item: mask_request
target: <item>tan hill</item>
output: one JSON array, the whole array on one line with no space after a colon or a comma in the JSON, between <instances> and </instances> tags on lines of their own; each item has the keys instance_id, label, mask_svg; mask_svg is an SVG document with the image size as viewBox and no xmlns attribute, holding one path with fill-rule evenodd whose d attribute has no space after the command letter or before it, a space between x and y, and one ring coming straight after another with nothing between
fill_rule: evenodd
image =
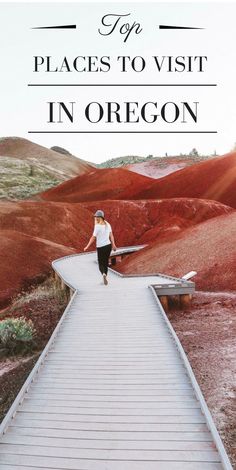
<instances>
[{"instance_id":1,"label":"tan hill","mask_svg":"<svg viewBox=\"0 0 236 470\"><path fill-rule=\"evenodd\" d=\"M30 286L43 281L52 271L51 262L56 258L74 253L76 250L35 237L30 236L13 230L0 230L0 287L0 308L5 307L11 303L13 297L22 290L26 290Z\"/></svg>"},{"instance_id":2,"label":"tan hill","mask_svg":"<svg viewBox=\"0 0 236 470\"><path fill-rule=\"evenodd\" d=\"M61 183L61 177L58 178L44 168L39 167L26 161L12 157L0 156L0 172L1 176L0 183L0 200L24 199L32 197L39 192L44 191L52 187Z\"/></svg>"},{"instance_id":3,"label":"tan hill","mask_svg":"<svg viewBox=\"0 0 236 470\"><path fill-rule=\"evenodd\" d=\"M160 241L156 241L139 252L131 255L119 265L119 270L123 273L153 273L158 272L180 277L192 270L196 270L198 274L195 278L197 289L208 291L236 291L236 246L235 242L236 238L236 210L234 212L210 219L195 226L188 228L174 237L172 235L169 240Z\"/></svg>"},{"instance_id":4,"label":"tan hill","mask_svg":"<svg viewBox=\"0 0 236 470\"><path fill-rule=\"evenodd\" d=\"M150 160L150 161L139 163L131 164L126 166L127 169L136 173L151 177L156 179L161 178L165 176L181 169L185 168L187 165L185 162L181 163L170 163L164 167L160 166L155 160Z\"/></svg>"},{"instance_id":5,"label":"tan hill","mask_svg":"<svg viewBox=\"0 0 236 470\"><path fill-rule=\"evenodd\" d=\"M0 156L14 157L37 167L45 170L61 181L66 180L75 176L83 174L90 171L94 168L86 162L74 156L67 153L62 155L62 154L32 142L26 139L17 137L5 137L0 139Z\"/></svg>"},{"instance_id":6,"label":"tan hill","mask_svg":"<svg viewBox=\"0 0 236 470\"><path fill-rule=\"evenodd\" d=\"M142 189L146 188L154 180L145 176L139 175L122 168L111 168L107 169L96 169L88 174L76 177L63 183L58 186L40 194L40 197L45 200L71 202L93 201L111 199L132 199L135 194Z\"/></svg>"},{"instance_id":7,"label":"tan hill","mask_svg":"<svg viewBox=\"0 0 236 470\"><path fill-rule=\"evenodd\" d=\"M137 173L157 179L163 177L187 167L203 161L209 160L213 156L207 157L196 156L190 155L185 156L167 157L157 157L141 162L129 164L125 165L125 169L126 168Z\"/></svg>"},{"instance_id":8,"label":"tan hill","mask_svg":"<svg viewBox=\"0 0 236 470\"><path fill-rule=\"evenodd\" d=\"M198 154L195 148L188 154L184 155L168 156L156 157L152 155L148 155L147 157L142 156L130 155L112 158L105 161L105 162L94 164L97 168L114 168L121 167L129 169L139 173L139 171L136 171L137 168L143 169L147 168L153 164L153 168L157 169L158 168L163 171L171 165L179 165L186 166L203 161L213 157L212 155L206 156L198 155ZM147 175L149 176L156 177L149 174L147 169ZM146 174L141 171L140 172L142 174Z\"/></svg>"},{"instance_id":9,"label":"tan hill","mask_svg":"<svg viewBox=\"0 0 236 470\"><path fill-rule=\"evenodd\" d=\"M112 168L125 167L129 165L130 164L140 163L145 161L147 159L144 157L132 155L127 155L129 156L124 156L112 158L105 161L101 163L96 163L97 168Z\"/></svg>"},{"instance_id":10,"label":"tan hill","mask_svg":"<svg viewBox=\"0 0 236 470\"><path fill-rule=\"evenodd\" d=\"M144 199L184 197L192 197L204 199L211 199L219 201L225 204L236 208L236 151L225 155L221 157L217 157L209 160L178 171L167 176L150 183L149 187L139 191L134 198L140 199Z\"/></svg>"}]
</instances>

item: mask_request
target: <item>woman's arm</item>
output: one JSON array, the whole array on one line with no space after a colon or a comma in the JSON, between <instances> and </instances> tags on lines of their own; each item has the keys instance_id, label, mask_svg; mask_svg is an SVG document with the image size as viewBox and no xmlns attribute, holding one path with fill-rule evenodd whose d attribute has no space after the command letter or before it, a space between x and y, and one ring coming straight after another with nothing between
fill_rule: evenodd
<instances>
[{"instance_id":1,"label":"woman's arm","mask_svg":"<svg viewBox=\"0 0 236 470\"><path fill-rule=\"evenodd\" d=\"M97 238L93 235L92 235L88 243L84 248L84 252L85 251L90 247L90 245L94 244L93 243L96 239Z\"/></svg>"},{"instance_id":2,"label":"woman's arm","mask_svg":"<svg viewBox=\"0 0 236 470\"><path fill-rule=\"evenodd\" d=\"M111 241L112 246L112 250L115 251L116 251L116 247L117 248L115 244L114 237L112 232L110 232L109 237Z\"/></svg>"}]
</instances>

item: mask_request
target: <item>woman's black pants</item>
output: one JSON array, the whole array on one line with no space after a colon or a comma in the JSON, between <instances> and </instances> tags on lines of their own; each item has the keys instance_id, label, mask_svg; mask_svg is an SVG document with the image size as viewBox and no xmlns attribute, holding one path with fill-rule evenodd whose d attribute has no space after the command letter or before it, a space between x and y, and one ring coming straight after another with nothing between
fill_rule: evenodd
<instances>
[{"instance_id":1,"label":"woman's black pants","mask_svg":"<svg viewBox=\"0 0 236 470\"><path fill-rule=\"evenodd\" d=\"M108 270L108 262L112 247L111 243L107 245L101 247L97 247L97 253L99 269L102 275L103 273L107 274Z\"/></svg>"}]
</instances>

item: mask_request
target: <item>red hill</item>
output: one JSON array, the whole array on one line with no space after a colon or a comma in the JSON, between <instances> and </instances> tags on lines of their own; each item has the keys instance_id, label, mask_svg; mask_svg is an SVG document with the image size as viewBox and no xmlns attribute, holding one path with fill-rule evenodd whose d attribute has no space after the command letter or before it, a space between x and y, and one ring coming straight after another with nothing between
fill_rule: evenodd
<instances>
[{"instance_id":1,"label":"red hill","mask_svg":"<svg viewBox=\"0 0 236 470\"><path fill-rule=\"evenodd\" d=\"M93 215L85 208L80 204L59 203L51 202L16 201L18 202L0 202L0 230L13 230L44 239L69 247L73 247L81 251L88 241L88 237L93 227L94 222Z\"/></svg>"},{"instance_id":2,"label":"red hill","mask_svg":"<svg viewBox=\"0 0 236 470\"><path fill-rule=\"evenodd\" d=\"M179 199L152 201L123 201L115 200L80 203L66 203L42 201L38 202L30 201L0 202L0 257L1 261L0 276L0 306L6 306L13 295L32 283L41 281L51 270L51 261L58 257L75 252L81 252L91 236L94 224L93 213L98 208L104 209L106 218L111 222L117 246L125 246L137 243L147 243L158 240L158 244L177 237L182 238L184 233L206 219L213 218L219 219L218 215L232 212L232 209L217 202L183 198ZM95 244L91 249L95 251Z\"/></svg>"},{"instance_id":3,"label":"red hill","mask_svg":"<svg viewBox=\"0 0 236 470\"><path fill-rule=\"evenodd\" d=\"M40 194L41 198L46 200L70 202L97 201L108 199L132 199L134 195L138 191L143 190L154 180L152 179L121 168L110 168L108 169L97 169L87 174L76 177Z\"/></svg>"},{"instance_id":4,"label":"red hill","mask_svg":"<svg viewBox=\"0 0 236 470\"><path fill-rule=\"evenodd\" d=\"M236 246L235 242L236 236L236 210L232 213L220 216L204 222L193 227L189 228L181 233L176 237L161 243L157 241L153 243L139 252L131 255L119 265L119 270L123 273L152 273L159 272L180 277L189 271L193 270L197 270L196 283L197 289L209 291L221 291L236 290Z\"/></svg>"},{"instance_id":5,"label":"red hill","mask_svg":"<svg viewBox=\"0 0 236 470\"><path fill-rule=\"evenodd\" d=\"M106 218L111 222L116 241L118 246L125 246L137 243L148 243L154 240L162 240L174 235L191 226L213 217L233 211L230 207L224 205L219 202L180 198L181 199L165 199L158 201L123 201L115 200L80 203L66 203L46 201L26 201L0 202L0 230L14 230L28 235L37 237L82 251L92 233L94 222L93 214L99 208L104 209ZM95 243L91 249L95 250Z\"/></svg>"},{"instance_id":6,"label":"red hill","mask_svg":"<svg viewBox=\"0 0 236 470\"><path fill-rule=\"evenodd\" d=\"M160 179L156 180L150 184L148 188L139 191L135 197L136 199L157 198L192 197L197 198L217 200L225 204L236 208L236 151L224 156L211 159L205 162L199 163L178 171Z\"/></svg>"},{"instance_id":7,"label":"red hill","mask_svg":"<svg viewBox=\"0 0 236 470\"><path fill-rule=\"evenodd\" d=\"M137 243L148 243L156 239L160 240L180 232L186 228L216 216L233 211L234 210L215 201L179 198L181 199L138 201L123 201L115 200L79 203L65 203L46 201L28 201L0 202L0 230L14 230L29 235L41 238L62 245L75 248L81 252L91 236L94 224L93 214L99 208L104 209L106 218L111 222L118 246L125 246ZM90 249L95 249L95 245Z\"/></svg>"},{"instance_id":8,"label":"red hill","mask_svg":"<svg viewBox=\"0 0 236 470\"><path fill-rule=\"evenodd\" d=\"M82 203L86 208L94 213L99 208L104 209L106 219L111 223L118 246L126 246L138 243L148 243L154 240L162 240L171 235L175 235L189 227L211 218L234 211L233 209L215 201L208 201L196 199L177 198L175 199L126 201L103 201Z\"/></svg>"},{"instance_id":9,"label":"red hill","mask_svg":"<svg viewBox=\"0 0 236 470\"><path fill-rule=\"evenodd\" d=\"M11 298L22 290L33 284L43 281L52 270L51 266L51 262L55 259L59 257L74 253L73 249L41 239L37 237L33 237L11 230L0 231L0 280L1 284L0 295L0 307L2 308L6 306L11 302Z\"/></svg>"}]
</instances>

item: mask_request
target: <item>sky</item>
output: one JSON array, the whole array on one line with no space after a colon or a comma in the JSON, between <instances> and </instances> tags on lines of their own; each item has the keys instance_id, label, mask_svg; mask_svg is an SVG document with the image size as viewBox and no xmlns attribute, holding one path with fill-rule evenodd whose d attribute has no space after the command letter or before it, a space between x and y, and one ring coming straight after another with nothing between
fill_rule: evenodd
<instances>
[{"instance_id":1,"label":"sky","mask_svg":"<svg viewBox=\"0 0 236 470\"><path fill-rule=\"evenodd\" d=\"M232 149L236 141L236 97L235 93L236 73L235 26L236 4L229 2L206 3L154 2L93 3L89 2L57 3L0 3L1 71L0 75L1 99L0 111L1 137L10 136L23 137L46 147L61 146L80 158L97 163L123 155L156 156L185 154L196 148L200 154L224 154ZM199 72L195 64L191 73L186 71L168 72L165 59L160 73L156 67L154 56L162 57L193 56L207 56L203 72ZM49 123L49 102L74 102L74 118L73 123L62 113L62 122ZM89 56L98 56L96 67L100 65L100 57L109 57L110 68L108 72L89 72L88 67ZM142 56L145 61L145 68L141 72L133 70L128 59L127 72L122 72L118 56L136 57L134 64L139 71ZM120 123L107 123L109 102L117 102L120 107ZM197 102L198 117L196 123L186 111L187 122L183 123L182 101L192 106ZM113 32L108 34L112 27L102 25L102 18L106 15L129 15L120 19ZM32 29L33 27L65 24L76 24L77 28L69 30L52 30ZM166 119L172 120L174 107L164 103L175 103L181 113L176 123L167 123L162 119L161 110L166 109ZM46 56L50 56L50 70L60 69L66 56L71 72L46 72ZM90 119L97 120L100 105L104 114L100 122L92 123L86 119L85 110L89 103L100 103L90 106ZM192 30L161 30L158 25L189 26L203 28ZM135 27L125 41L125 34L121 34L118 27L127 21ZM146 105L147 120L151 120L154 113L158 114L156 121L148 124L142 120L141 109L148 101L157 105ZM79 62L86 70L80 73L73 69L73 60L79 56L84 56ZM63 84L78 84L87 86L53 86L29 87L28 84ZM39 56L45 59L38 72L34 71L34 56ZM124 123L126 102L130 102L130 119L138 122ZM168 133L179 131L210 131L213 133ZM104 21L112 23L117 17L111 16ZM141 31L138 35L134 30L139 22ZM195 86L171 86L174 84L191 84ZM213 84L218 86L196 86L196 84ZM81 133L95 130L104 133ZM71 131L80 133L62 133L62 131ZM52 130L60 133L43 133ZM136 133L120 133L132 130ZM119 133L109 133L118 129Z\"/></svg>"}]
</instances>

